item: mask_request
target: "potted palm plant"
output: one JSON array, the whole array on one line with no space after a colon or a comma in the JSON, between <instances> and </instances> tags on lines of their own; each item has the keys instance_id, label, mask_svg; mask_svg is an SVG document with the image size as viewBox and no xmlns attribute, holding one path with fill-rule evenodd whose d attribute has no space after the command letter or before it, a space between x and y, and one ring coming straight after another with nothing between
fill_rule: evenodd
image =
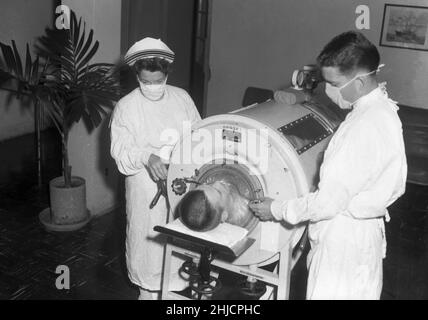
<instances>
[{"instance_id":1,"label":"potted palm plant","mask_svg":"<svg viewBox=\"0 0 428 320\"><path fill-rule=\"evenodd\" d=\"M50 196L50 209L41 212L40 218L47 228L57 230L73 230L85 224L89 219L89 213L86 207L86 199L85 180L81 177L73 176L69 162L68 149L69 132L74 123L83 120L90 131L101 123L103 115L107 114L106 108L113 108L114 102L120 97L120 88L114 70L114 65L106 63L89 64L99 48L99 42L93 40L93 29L86 37L86 30L81 18L77 21L76 14L72 11L70 15L70 29L46 29L46 34L40 38L37 47L37 56L33 61L27 44L25 68L22 67L22 60L14 42L11 46L0 44L4 60L0 70L0 88L6 90L18 98L28 97L37 106L44 109L61 136L62 150L62 164L63 172L62 176L51 180L49 184Z\"/></svg>"}]
</instances>

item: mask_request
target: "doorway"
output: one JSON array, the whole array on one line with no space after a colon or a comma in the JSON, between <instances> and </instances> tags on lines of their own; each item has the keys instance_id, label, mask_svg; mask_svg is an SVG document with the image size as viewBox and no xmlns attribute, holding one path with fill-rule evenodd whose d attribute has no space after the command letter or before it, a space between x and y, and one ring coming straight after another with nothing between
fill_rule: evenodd
<instances>
[{"instance_id":1,"label":"doorway","mask_svg":"<svg viewBox=\"0 0 428 320\"><path fill-rule=\"evenodd\" d=\"M209 78L209 68L208 64L210 25L211 0L122 0L122 31L121 50L122 56L136 42L145 37L161 38L174 52L176 57L173 66L173 70L168 78L169 84L185 89L192 97L202 117L206 114L206 107L207 85ZM126 92L134 89L137 85L134 75L128 75L125 81Z\"/></svg>"}]
</instances>

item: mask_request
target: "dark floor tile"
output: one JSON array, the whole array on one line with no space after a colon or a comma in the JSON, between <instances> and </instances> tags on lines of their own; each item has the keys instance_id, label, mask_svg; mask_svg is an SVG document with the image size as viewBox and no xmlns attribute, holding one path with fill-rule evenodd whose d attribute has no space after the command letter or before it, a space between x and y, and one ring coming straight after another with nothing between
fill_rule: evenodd
<instances>
[{"instance_id":1,"label":"dark floor tile","mask_svg":"<svg viewBox=\"0 0 428 320\"><path fill-rule=\"evenodd\" d=\"M425 229L427 223L428 211L422 210L414 210L404 213L406 214L405 219L405 224L409 226L421 229Z\"/></svg>"},{"instance_id":2,"label":"dark floor tile","mask_svg":"<svg viewBox=\"0 0 428 320\"><path fill-rule=\"evenodd\" d=\"M424 235L424 230L419 228L403 226L401 229L400 234L396 235L400 237L400 243L399 245L401 249L408 257L424 255L426 254L425 246L423 241Z\"/></svg>"},{"instance_id":3,"label":"dark floor tile","mask_svg":"<svg viewBox=\"0 0 428 320\"><path fill-rule=\"evenodd\" d=\"M404 195L397 199L388 209L390 212L390 214L392 210L394 212L399 211L408 211L412 209L412 205L411 198L406 194L404 194Z\"/></svg>"},{"instance_id":4,"label":"dark floor tile","mask_svg":"<svg viewBox=\"0 0 428 320\"><path fill-rule=\"evenodd\" d=\"M415 192L412 196L411 198L412 208L414 210L424 211L428 211L428 197L427 193L423 192Z\"/></svg>"},{"instance_id":5,"label":"dark floor tile","mask_svg":"<svg viewBox=\"0 0 428 320\"><path fill-rule=\"evenodd\" d=\"M398 267L387 263L384 263L383 278L383 282L382 299L388 300L392 300L396 298L397 287L398 271Z\"/></svg>"},{"instance_id":6,"label":"dark floor tile","mask_svg":"<svg viewBox=\"0 0 428 320\"><path fill-rule=\"evenodd\" d=\"M70 295L75 299L80 300L95 300L93 299L100 300L124 300L137 299L139 294L139 293L136 289L128 292L125 294L122 293L110 288L93 281L89 281L83 285L71 291Z\"/></svg>"}]
</instances>

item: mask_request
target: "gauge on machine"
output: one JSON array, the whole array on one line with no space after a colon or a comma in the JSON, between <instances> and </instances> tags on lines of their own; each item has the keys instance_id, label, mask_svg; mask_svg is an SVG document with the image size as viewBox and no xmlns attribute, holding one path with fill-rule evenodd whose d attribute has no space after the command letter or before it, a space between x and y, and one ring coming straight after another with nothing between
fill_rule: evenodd
<instances>
[{"instance_id":1,"label":"gauge on machine","mask_svg":"<svg viewBox=\"0 0 428 320\"><path fill-rule=\"evenodd\" d=\"M298 90L302 90L303 88L304 81L305 77L305 73L304 70L296 70L293 72L292 79L292 85L294 89Z\"/></svg>"}]
</instances>

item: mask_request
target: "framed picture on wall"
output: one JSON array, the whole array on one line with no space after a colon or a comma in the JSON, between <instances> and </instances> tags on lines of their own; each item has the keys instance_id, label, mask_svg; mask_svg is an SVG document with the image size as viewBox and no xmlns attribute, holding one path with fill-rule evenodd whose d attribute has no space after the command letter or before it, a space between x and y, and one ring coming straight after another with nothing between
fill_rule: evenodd
<instances>
[{"instance_id":1,"label":"framed picture on wall","mask_svg":"<svg viewBox=\"0 0 428 320\"><path fill-rule=\"evenodd\" d=\"M380 46L403 48L428 51L428 7L387 4L385 3L380 41Z\"/></svg>"}]
</instances>

